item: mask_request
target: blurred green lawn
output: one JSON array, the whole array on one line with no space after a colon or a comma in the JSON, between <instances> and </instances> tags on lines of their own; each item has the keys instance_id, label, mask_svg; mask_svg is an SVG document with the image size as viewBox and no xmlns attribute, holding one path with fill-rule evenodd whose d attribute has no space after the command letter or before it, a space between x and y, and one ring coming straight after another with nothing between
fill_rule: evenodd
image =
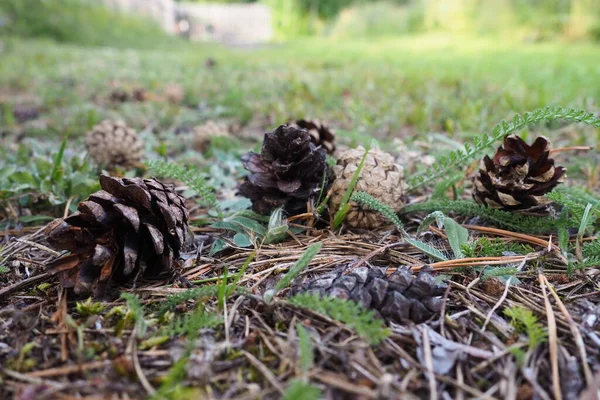
<instances>
[{"instance_id":1,"label":"blurred green lawn","mask_svg":"<svg viewBox=\"0 0 600 400\"><path fill-rule=\"evenodd\" d=\"M597 45L582 43L517 44L506 41L424 35L393 39L344 41L313 39L249 48L227 48L222 46L181 43L170 48L161 47L154 50L134 50L106 48L85 48L34 40L10 39L4 41L0 67L0 87L4 91L28 92L39 96L51 115L51 130L62 136L66 130L73 134L81 134L100 119L118 115L139 129L154 121L158 128L167 129L182 121L193 123L210 118L232 117L246 123L254 117L269 117L273 123L285 122L288 118L309 116L329 120L347 135L360 141L368 135L384 140L397 136L423 137L430 132L444 132L460 140L479 132L488 130L496 123L515 114L540 107L557 105L597 110L600 93L600 50ZM139 85L158 92L171 83L182 85L185 90L185 107L145 104L126 104L117 109L100 105L97 100L110 92L109 82ZM204 61L209 57L217 60L216 68L207 68Z\"/></svg>"}]
</instances>

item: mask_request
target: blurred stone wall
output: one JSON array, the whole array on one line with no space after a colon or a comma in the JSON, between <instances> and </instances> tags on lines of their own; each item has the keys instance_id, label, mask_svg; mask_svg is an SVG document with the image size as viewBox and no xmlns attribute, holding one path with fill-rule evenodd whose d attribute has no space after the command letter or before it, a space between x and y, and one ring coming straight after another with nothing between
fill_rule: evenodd
<instances>
[{"instance_id":1,"label":"blurred stone wall","mask_svg":"<svg viewBox=\"0 0 600 400\"><path fill-rule=\"evenodd\" d=\"M271 23L271 9L266 5L254 3L249 4L243 3L178 3L178 14L184 17L189 23L189 36L191 40L204 41L213 41L241 45L262 43L270 40L273 35Z\"/></svg>"},{"instance_id":2,"label":"blurred stone wall","mask_svg":"<svg viewBox=\"0 0 600 400\"><path fill-rule=\"evenodd\" d=\"M175 33L175 22L176 6L174 0L101 0L105 5L119 11L128 12L147 16L157 21L168 33Z\"/></svg>"}]
</instances>

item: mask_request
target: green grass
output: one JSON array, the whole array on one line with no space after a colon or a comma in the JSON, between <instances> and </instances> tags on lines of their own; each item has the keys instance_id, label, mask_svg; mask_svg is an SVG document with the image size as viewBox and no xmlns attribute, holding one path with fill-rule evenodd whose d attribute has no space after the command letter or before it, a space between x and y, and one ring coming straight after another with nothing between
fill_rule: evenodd
<instances>
[{"instance_id":1,"label":"green grass","mask_svg":"<svg viewBox=\"0 0 600 400\"><path fill-rule=\"evenodd\" d=\"M422 36L375 42L328 42L309 40L252 49L226 49L221 47L192 45L174 50L137 50L94 49L17 40L10 41L4 51L0 68L0 86L16 87L39 94L56 118L54 130L61 132L68 126L77 134L87 129L87 120L118 114L139 127L150 119L166 127L178 118L184 118L186 110L127 104L120 110L98 108L90 99L108 92L107 81L133 82L157 90L168 83L179 83L185 87L187 104L204 104L203 119L218 114L248 120L254 115L269 115L276 121L284 121L291 116L315 116L331 120L349 136L363 143L365 134L381 138L397 136L408 128L421 137L428 133L444 131L460 139L488 129L500 120L516 113L548 105L559 105L589 109L600 96L600 73L597 68L597 47L590 44L564 45L559 44L523 45L481 40L452 41L438 37ZM210 71L202 64L207 56L215 58L219 65ZM579 140L585 141L583 132Z\"/></svg>"}]
</instances>

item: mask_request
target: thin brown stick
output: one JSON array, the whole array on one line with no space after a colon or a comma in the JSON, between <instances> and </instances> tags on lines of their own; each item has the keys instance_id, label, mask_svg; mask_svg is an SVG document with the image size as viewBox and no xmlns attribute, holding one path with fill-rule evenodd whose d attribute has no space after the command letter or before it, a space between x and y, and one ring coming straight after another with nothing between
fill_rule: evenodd
<instances>
[{"instance_id":1,"label":"thin brown stick","mask_svg":"<svg viewBox=\"0 0 600 400\"><path fill-rule=\"evenodd\" d=\"M584 342L578 327L560 298L545 276L542 275L544 282L548 287L550 292L554 298L561 312L567 321L572 334L579 351L587 386L592 384L594 378L591 370L587 362L587 355Z\"/></svg>"},{"instance_id":2,"label":"thin brown stick","mask_svg":"<svg viewBox=\"0 0 600 400\"><path fill-rule=\"evenodd\" d=\"M437 400L438 397L437 394L436 380L433 367L433 360L430 342L429 338L428 329L423 329L422 332L424 359L425 357L425 364L427 371L426 375L427 375L430 393L429 400Z\"/></svg>"},{"instance_id":3,"label":"thin brown stick","mask_svg":"<svg viewBox=\"0 0 600 400\"><path fill-rule=\"evenodd\" d=\"M538 273L538 281L542 290L547 318L548 328L548 333L550 357L552 372L552 383L554 398L558 400L562 400L562 395L560 381L560 377L558 359L558 342L556 322L554 313L547 294L545 280L541 270Z\"/></svg>"},{"instance_id":4,"label":"thin brown stick","mask_svg":"<svg viewBox=\"0 0 600 400\"><path fill-rule=\"evenodd\" d=\"M80 373L86 371L98 369L111 365L111 361L96 361L85 364L66 366L31 372L26 374L26 376L37 378L45 378L68 375L76 373Z\"/></svg>"},{"instance_id":5,"label":"thin brown stick","mask_svg":"<svg viewBox=\"0 0 600 400\"><path fill-rule=\"evenodd\" d=\"M541 247L546 248L548 247L548 242L542 239L529 235L500 229L496 228L486 227L474 225L463 225L466 229L475 230L481 232L517 239L525 242L541 246ZM556 245L552 244L552 250L559 251L560 249Z\"/></svg>"}]
</instances>

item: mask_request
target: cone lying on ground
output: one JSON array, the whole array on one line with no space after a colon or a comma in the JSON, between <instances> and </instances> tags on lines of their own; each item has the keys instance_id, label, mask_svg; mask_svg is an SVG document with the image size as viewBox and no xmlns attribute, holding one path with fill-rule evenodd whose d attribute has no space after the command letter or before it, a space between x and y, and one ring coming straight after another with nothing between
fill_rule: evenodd
<instances>
[{"instance_id":1,"label":"cone lying on ground","mask_svg":"<svg viewBox=\"0 0 600 400\"><path fill-rule=\"evenodd\" d=\"M230 126L226 123L209 120L204 124L194 127L193 132L193 148L199 152L204 153L207 151L212 140L217 137L226 137L230 136Z\"/></svg>"},{"instance_id":2,"label":"cone lying on ground","mask_svg":"<svg viewBox=\"0 0 600 400\"><path fill-rule=\"evenodd\" d=\"M411 321L417 323L423 322L440 312L442 304L441 296L447 288L446 283L437 283L432 273L433 269L426 265L415 277L408 267L401 267L386 276L386 268L372 267L359 267L344 275L348 267L341 267L323 276L301 283L292 286L291 295L303 292L316 293L320 295L352 300L368 309L372 309L385 319L397 323L405 323Z\"/></svg>"},{"instance_id":3,"label":"cone lying on ground","mask_svg":"<svg viewBox=\"0 0 600 400\"><path fill-rule=\"evenodd\" d=\"M316 147L311 141L310 136L306 130L286 125L282 125L271 132L265 134L261 154L249 152L242 157L242 161L245 167L250 173L239 189L240 194L252 200L252 207L255 212L267 215L276 208L283 206L287 213L294 214L306 212L306 205L309 200L318 198L322 189L327 185L327 170L325 149Z\"/></svg>"},{"instance_id":4,"label":"cone lying on ground","mask_svg":"<svg viewBox=\"0 0 600 400\"><path fill-rule=\"evenodd\" d=\"M93 128L86 136L86 143L88 152L94 161L103 167L111 169L115 167L131 168L135 166L140 162L144 155L143 144L141 140L134 129L129 127L123 121L118 121L104 120Z\"/></svg>"},{"instance_id":5,"label":"cone lying on ground","mask_svg":"<svg viewBox=\"0 0 600 400\"><path fill-rule=\"evenodd\" d=\"M381 202L391 207L396 211L400 211L404 205L403 198L406 189L402 166L395 164L393 156L378 149L370 149L355 187L355 191L365 191ZM332 168L335 179L331 187L329 208L332 218L341 206L343 198L366 151L362 146L354 149L350 149L342 153L338 159L337 165ZM351 208L345 219L346 224L353 227L365 229L374 229L391 223L379 212L350 201Z\"/></svg>"},{"instance_id":6,"label":"cone lying on ground","mask_svg":"<svg viewBox=\"0 0 600 400\"><path fill-rule=\"evenodd\" d=\"M515 135L507 135L493 157L485 156L481 162L479 172L473 179L474 186L473 197L476 202L493 208L500 208L508 210L527 209L539 205L546 204L550 201L544 196L551 191L560 183L564 182L566 169L560 166L554 167L554 161L550 156L551 144L545 137L538 137L530 147L523 139Z\"/></svg>"},{"instance_id":7,"label":"cone lying on ground","mask_svg":"<svg viewBox=\"0 0 600 400\"><path fill-rule=\"evenodd\" d=\"M45 233L49 244L57 250L66 250L72 253L59 258L48 265L49 272L58 274L63 287L72 288L79 294L91 293L96 296L102 295L109 284L136 278L140 275L168 271L172 268L188 236L188 213L182 197L175 192L173 186L164 184L155 179L127 178L118 178L102 175L100 179L101 190L93 194L85 201L80 204L77 212L66 218L55 220L47 226Z\"/></svg>"},{"instance_id":8,"label":"cone lying on ground","mask_svg":"<svg viewBox=\"0 0 600 400\"><path fill-rule=\"evenodd\" d=\"M148 100L150 96L147 90L143 88L134 88L130 89L122 88L116 88L110 92L109 97L110 101L114 103L137 102L143 102Z\"/></svg>"},{"instance_id":9,"label":"cone lying on ground","mask_svg":"<svg viewBox=\"0 0 600 400\"><path fill-rule=\"evenodd\" d=\"M335 132L325 122L318 120L300 119L294 121L289 125L299 128L307 130L311 138L311 141L317 146L322 146L326 150L328 154L332 154L335 150Z\"/></svg>"}]
</instances>

